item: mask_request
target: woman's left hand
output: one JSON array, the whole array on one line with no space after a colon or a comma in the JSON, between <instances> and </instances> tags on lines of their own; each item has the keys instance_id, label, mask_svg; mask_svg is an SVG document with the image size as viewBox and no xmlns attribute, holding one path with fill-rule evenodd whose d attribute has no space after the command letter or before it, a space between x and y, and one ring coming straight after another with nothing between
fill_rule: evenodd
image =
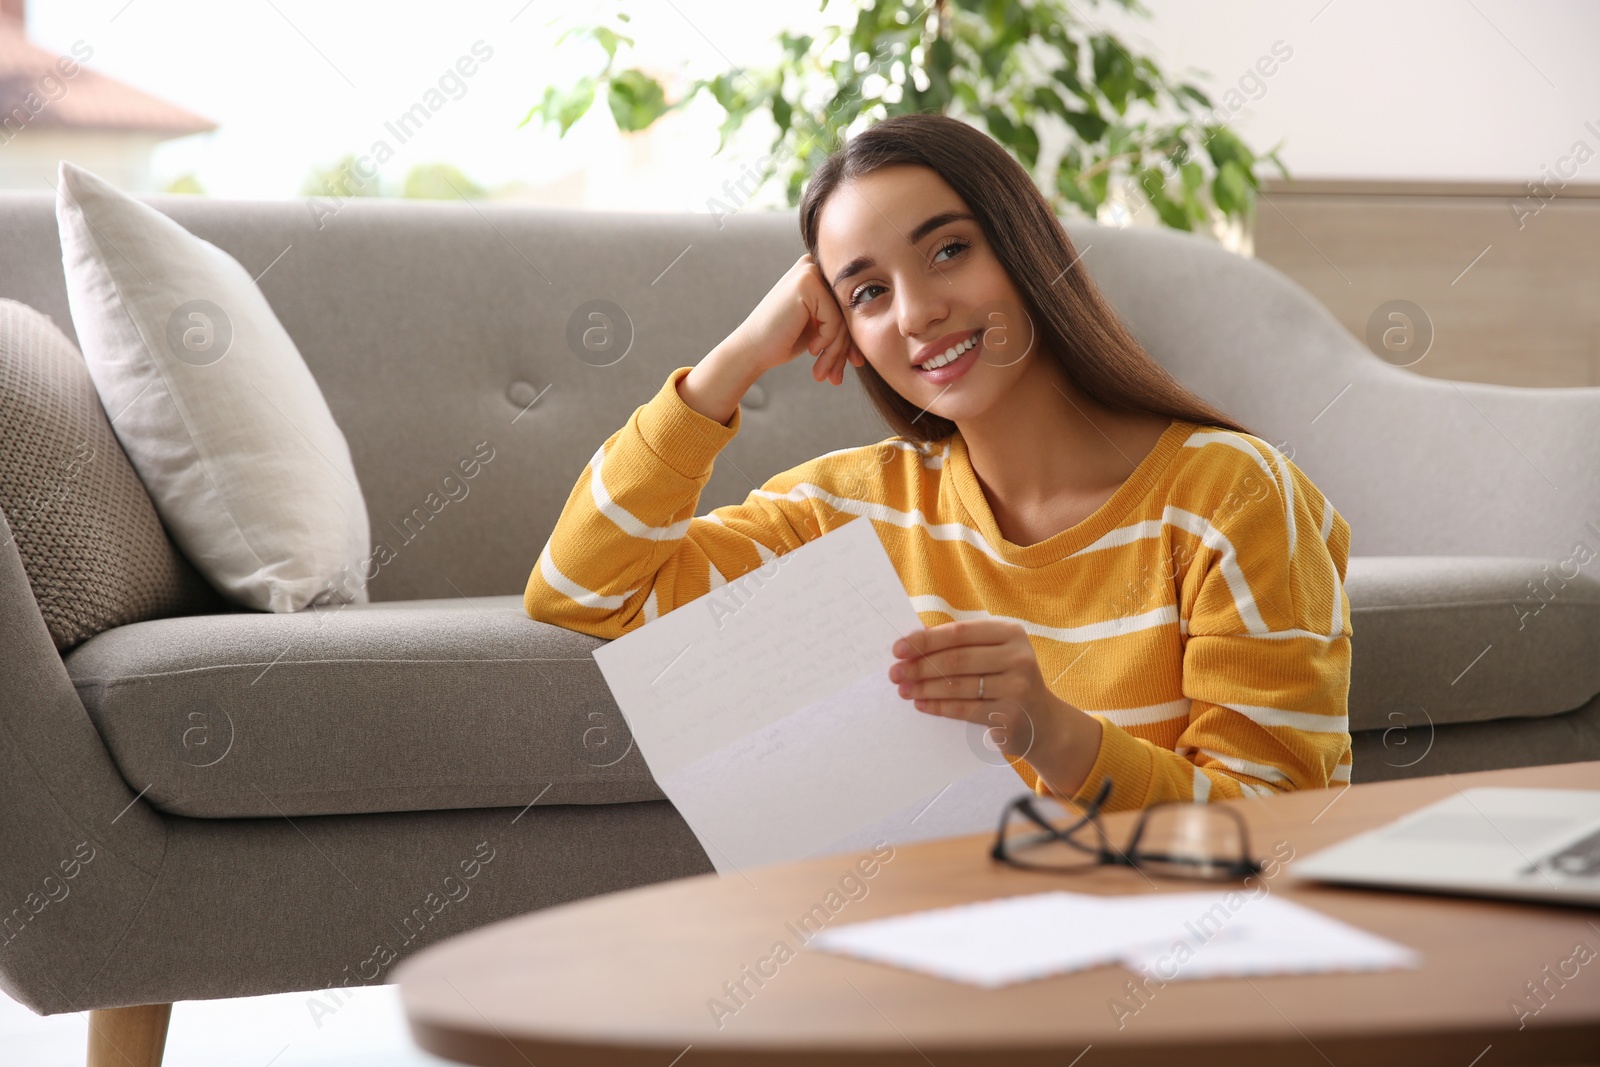
<instances>
[{"instance_id":1,"label":"woman's left hand","mask_svg":"<svg viewBox=\"0 0 1600 1067\"><path fill-rule=\"evenodd\" d=\"M1076 790L1092 766L1099 747L1099 722L1055 695L1044 682L1032 645L1020 623L996 619L959 620L915 631L895 643L892 650L898 661L890 668L889 679L898 684L899 694L925 713L968 721L990 728L990 737L1004 755L1026 759L1056 792Z\"/></svg>"}]
</instances>

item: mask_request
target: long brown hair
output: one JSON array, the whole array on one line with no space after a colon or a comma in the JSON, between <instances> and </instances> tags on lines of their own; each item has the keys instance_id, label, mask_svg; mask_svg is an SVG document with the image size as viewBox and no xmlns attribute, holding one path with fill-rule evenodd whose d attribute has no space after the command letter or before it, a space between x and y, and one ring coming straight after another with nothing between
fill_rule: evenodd
<instances>
[{"instance_id":1,"label":"long brown hair","mask_svg":"<svg viewBox=\"0 0 1600 1067\"><path fill-rule=\"evenodd\" d=\"M885 118L851 138L828 157L809 180L798 211L802 238L813 259L817 258L817 221L823 206L840 185L894 164L917 164L933 169L965 202L978 221L994 253L1019 292L1035 323L1037 344L1056 360L1071 382L1097 403L1116 411L1141 412L1252 433L1183 385L1130 335L1084 269L1063 226L1024 168L987 134L958 119L938 114L908 113ZM949 437L958 427L951 421L922 410L896 393L868 362L858 369L869 398L890 428L907 439L925 443Z\"/></svg>"}]
</instances>

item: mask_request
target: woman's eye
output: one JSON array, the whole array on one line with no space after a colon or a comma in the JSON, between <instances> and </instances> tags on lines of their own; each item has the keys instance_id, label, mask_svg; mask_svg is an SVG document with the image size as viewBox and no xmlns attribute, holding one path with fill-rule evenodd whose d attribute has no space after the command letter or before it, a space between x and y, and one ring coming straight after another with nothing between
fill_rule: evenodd
<instances>
[{"instance_id":1,"label":"woman's eye","mask_svg":"<svg viewBox=\"0 0 1600 1067\"><path fill-rule=\"evenodd\" d=\"M870 283L860 287L852 294L847 306L853 309L872 298L869 294L871 290L883 288L875 283ZM969 243L958 239L941 246L934 254L934 262L941 262L939 256L943 253L949 251L959 253L970 247Z\"/></svg>"},{"instance_id":2,"label":"woman's eye","mask_svg":"<svg viewBox=\"0 0 1600 1067\"><path fill-rule=\"evenodd\" d=\"M875 284L869 284L859 287L852 295L848 306L854 308L858 306L866 300L871 298L863 295L871 290L883 287Z\"/></svg>"}]
</instances>

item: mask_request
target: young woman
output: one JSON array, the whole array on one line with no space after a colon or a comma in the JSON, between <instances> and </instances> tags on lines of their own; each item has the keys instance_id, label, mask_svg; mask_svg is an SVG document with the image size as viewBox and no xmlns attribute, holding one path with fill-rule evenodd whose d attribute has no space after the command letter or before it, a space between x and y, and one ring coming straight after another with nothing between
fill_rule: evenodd
<instances>
[{"instance_id":1,"label":"young woman","mask_svg":"<svg viewBox=\"0 0 1600 1067\"><path fill-rule=\"evenodd\" d=\"M983 132L950 117L905 114L882 121L851 139L811 177L799 212L804 254L733 333L693 367L681 367L602 447L578 481L528 583L524 601L531 617L606 638L618 636L847 522L870 518L926 627L896 642L890 680L917 711L985 724L1024 781L1038 793L1086 802L1110 775L1109 809L1323 787L1350 781L1348 602L1343 592L1350 528L1307 477L1279 451L1180 385L1129 335L1091 281L1061 225L1022 167ZM694 516L716 454L739 431L739 400L763 372L808 353L814 379L840 385L850 364L895 435L876 446L832 452L774 477L742 503Z\"/></svg>"}]
</instances>

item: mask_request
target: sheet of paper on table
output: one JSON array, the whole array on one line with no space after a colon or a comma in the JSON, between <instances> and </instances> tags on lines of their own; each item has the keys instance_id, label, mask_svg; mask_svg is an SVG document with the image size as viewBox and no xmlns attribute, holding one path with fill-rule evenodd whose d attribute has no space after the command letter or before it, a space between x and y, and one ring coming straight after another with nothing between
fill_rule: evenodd
<instances>
[{"instance_id":1,"label":"sheet of paper on table","mask_svg":"<svg viewBox=\"0 0 1600 1067\"><path fill-rule=\"evenodd\" d=\"M989 741L985 727L925 714L900 697L888 677L894 640L922 626L870 520L861 517L599 648L593 654L656 781L688 823L720 873L848 850L994 828L1005 802L1028 788Z\"/></svg>"},{"instance_id":2,"label":"sheet of paper on table","mask_svg":"<svg viewBox=\"0 0 1600 1067\"><path fill-rule=\"evenodd\" d=\"M1162 982L1209 977L1395 969L1418 966L1416 951L1261 890L1220 890L1107 897L1061 891L1022 895L830 927L810 939L812 947L983 987L992 988L1115 962Z\"/></svg>"}]
</instances>

